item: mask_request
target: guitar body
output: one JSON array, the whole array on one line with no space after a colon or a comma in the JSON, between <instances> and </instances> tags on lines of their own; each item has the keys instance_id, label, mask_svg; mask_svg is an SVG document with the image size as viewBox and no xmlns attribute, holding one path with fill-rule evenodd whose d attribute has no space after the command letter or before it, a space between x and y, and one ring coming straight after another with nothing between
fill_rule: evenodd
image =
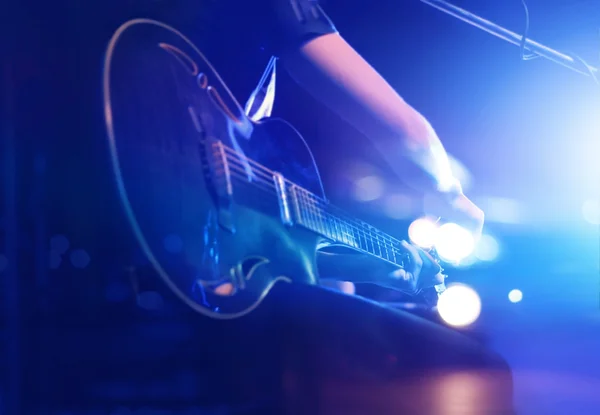
<instances>
[{"instance_id":1,"label":"guitar body","mask_svg":"<svg viewBox=\"0 0 600 415\"><path fill-rule=\"evenodd\" d=\"M275 190L273 172L319 196L324 197L318 170L309 149L297 131L284 121L274 119L258 124L250 121L211 65L194 45L174 29L155 21L140 19L125 23L114 35L107 50L103 80L105 111L110 153L115 180L125 212L146 259L174 292L185 302L199 312L215 318L234 318L244 315L259 305L274 284L294 282L312 284L317 282L316 249L321 239L317 234L302 227L285 224L281 217L281 203Z\"/></svg>"}]
</instances>

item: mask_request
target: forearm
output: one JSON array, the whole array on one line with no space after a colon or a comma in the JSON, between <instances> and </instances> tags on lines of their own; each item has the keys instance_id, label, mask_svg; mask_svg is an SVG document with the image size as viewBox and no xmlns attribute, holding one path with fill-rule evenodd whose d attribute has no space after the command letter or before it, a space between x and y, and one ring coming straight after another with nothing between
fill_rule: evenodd
<instances>
[{"instance_id":1,"label":"forearm","mask_svg":"<svg viewBox=\"0 0 600 415\"><path fill-rule=\"evenodd\" d=\"M298 51L285 57L286 66L292 77L310 93L365 135L370 138L390 164L399 174L405 170L400 163L404 160L414 165L421 174L403 175L408 185L423 190L445 190L452 179L449 161L443 146L428 121L401 98L387 82L355 51L337 33L319 37L307 43Z\"/></svg>"}]
</instances>

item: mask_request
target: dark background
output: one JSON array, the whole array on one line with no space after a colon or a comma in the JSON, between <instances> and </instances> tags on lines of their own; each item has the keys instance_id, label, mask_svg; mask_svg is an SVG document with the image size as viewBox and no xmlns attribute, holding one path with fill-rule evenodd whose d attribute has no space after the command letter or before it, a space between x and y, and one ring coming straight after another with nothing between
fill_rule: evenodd
<instances>
[{"instance_id":1,"label":"dark background","mask_svg":"<svg viewBox=\"0 0 600 415\"><path fill-rule=\"evenodd\" d=\"M599 380L599 243L597 226L584 221L582 206L586 200L598 198L600 138L598 87L588 78L541 58L523 63L518 48L416 1L357 1L325 0L323 5L342 34L385 76L401 95L432 122L450 153L463 163L469 181L468 194L487 211L487 233L497 238L501 253L496 261L450 271L453 280L468 283L478 291L483 301L482 317L471 330L486 336L489 346L503 354L514 369L517 407L525 414L597 413ZM2 296L6 312L3 371L6 375L1 401L10 407L18 389L43 395L57 369L44 353L45 342L52 338L40 318L57 304L67 302L72 313L115 313L131 306L129 288L120 274L103 265L104 278L91 281L86 270L104 259L89 256L95 250L68 233L68 246L57 236L67 232L57 224L46 228L32 219L52 209L52 203L42 203L46 161L37 157L20 158L29 173L18 185L31 192L18 192L20 211L9 211L12 177L10 142L20 149L30 142L43 142L42 137L31 139L19 134L19 140L3 140L2 162L5 193L0 215L4 240L0 248L0 275L4 284ZM275 112L295 124L313 147L331 200L392 233L404 235L411 220L420 213L422 202L391 175L367 139L358 134L294 85L280 68ZM530 37L554 49L576 53L598 67L600 46L600 3L596 1L529 0ZM454 3L518 33L524 29L524 12L520 1L484 2L466 0ZM126 394L144 396L173 386L193 384L187 371L139 386L108 386L107 396ZM7 264L15 252L4 241L18 240L20 245L46 252L46 256L27 262L28 274L14 274ZM49 88L34 61L27 71L5 75L5 79L25 79L29 94L18 91L21 101ZM378 176L384 189L382 196L368 202L356 201L356 181L365 176ZM62 122L46 110L48 101L33 103L32 115L16 114L23 119L51 128ZM140 321L112 344L121 345L123 359L141 355L139 350L128 350L126 334L149 328ZM224 68L224 80L243 85L257 77ZM150 293L137 308L143 320L147 309L154 309L160 298ZM161 326L166 339L186 335L186 327ZM61 178L74 180L73 186L90 187L70 169L63 170ZM390 209L390 195L401 195L411 208ZM506 294L516 287L525 294L522 303L510 304ZM98 148L79 145L72 155L93 154ZM3 137L16 137L9 124L3 122ZM3 120L7 120L15 108L9 104L3 106ZM18 215L21 232L6 218ZM13 56L27 56L14 41ZM72 344L73 352L92 347L88 344ZM44 27L31 30L37 35L43 45ZM250 90L239 87L239 99L243 102ZM257 55L255 64L258 68L269 57ZM76 223L86 224L86 211ZM47 53L63 56L58 49ZM99 312L100 303L109 304ZM80 46L87 40L75 39ZM102 214L100 206L93 215Z\"/></svg>"}]
</instances>

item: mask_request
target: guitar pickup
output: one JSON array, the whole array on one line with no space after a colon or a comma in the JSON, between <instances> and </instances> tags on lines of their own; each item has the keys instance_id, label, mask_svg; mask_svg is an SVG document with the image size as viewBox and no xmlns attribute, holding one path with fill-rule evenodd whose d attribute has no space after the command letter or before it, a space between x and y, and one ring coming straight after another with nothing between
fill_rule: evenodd
<instances>
[{"instance_id":1,"label":"guitar pickup","mask_svg":"<svg viewBox=\"0 0 600 415\"><path fill-rule=\"evenodd\" d=\"M274 173L273 176L277 197L279 202L280 214L281 219L284 224L289 226L293 225L293 222L290 207L286 185L284 177L279 173Z\"/></svg>"}]
</instances>

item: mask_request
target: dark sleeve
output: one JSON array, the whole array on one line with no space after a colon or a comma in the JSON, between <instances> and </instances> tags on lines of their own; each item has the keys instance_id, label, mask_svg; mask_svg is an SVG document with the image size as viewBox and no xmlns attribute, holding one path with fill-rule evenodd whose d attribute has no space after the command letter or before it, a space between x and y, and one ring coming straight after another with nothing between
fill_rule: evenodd
<instances>
[{"instance_id":1,"label":"dark sleeve","mask_svg":"<svg viewBox=\"0 0 600 415\"><path fill-rule=\"evenodd\" d=\"M274 54L278 55L290 50L297 49L305 43L317 37L328 34L338 32L331 20L326 14L321 7L318 0L268 0L270 8L268 34L269 39L266 43Z\"/></svg>"}]
</instances>

